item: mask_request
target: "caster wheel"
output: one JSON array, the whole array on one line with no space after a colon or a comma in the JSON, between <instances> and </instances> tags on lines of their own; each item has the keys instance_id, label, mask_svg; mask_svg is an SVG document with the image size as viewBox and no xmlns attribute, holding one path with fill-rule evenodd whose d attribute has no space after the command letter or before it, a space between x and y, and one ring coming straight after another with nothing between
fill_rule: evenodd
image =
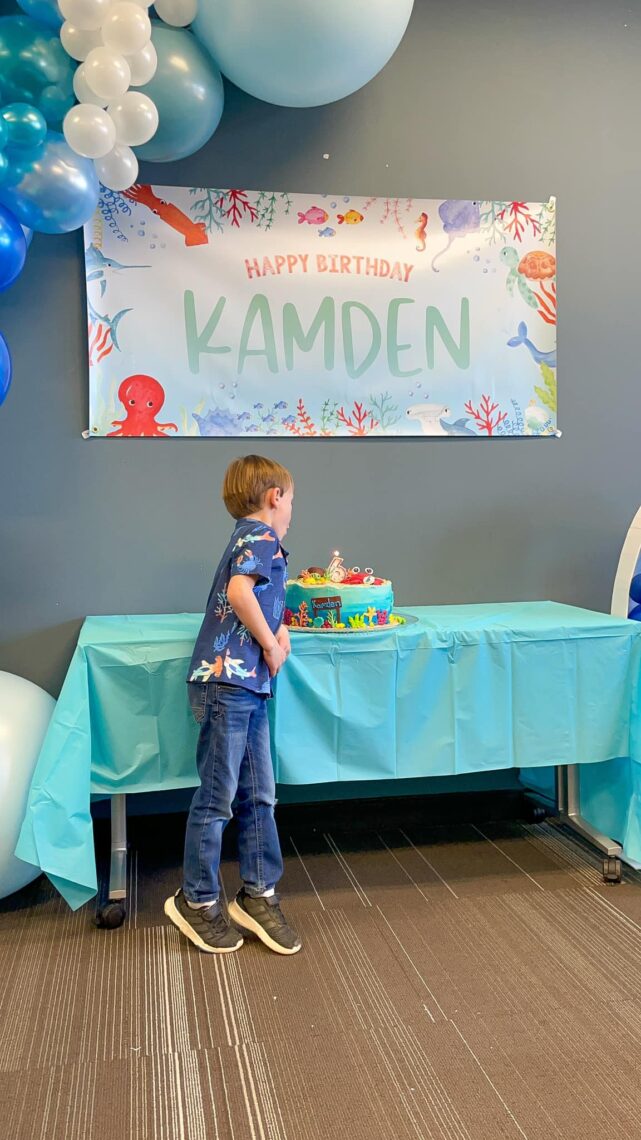
<instances>
[{"instance_id":1,"label":"caster wheel","mask_svg":"<svg viewBox=\"0 0 641 1140\"><path fill-rule=\"evenodd\" d=\"M96 926L107 929L115 929L121 926L124 921L126 912L123 904L119 902L108 902L105 906L99 909L96 914L95 921Z\"/></svg>"},{"instance_id":2,"label":"caster wheel","mask_svg":"<svg viewBox=\"0 0 641 1140\"><path fill-rule=\"evenodd\" d=\"M606 857L603 862L603 877L605 882L610 883L620 883L622 878L622 870L621 859L614 857Z\"/></svg>"},{"instance_id":3,"label":"caster wheel","mask_svg":"<svg viewBox=\"0 0 641 1140\"><path fill-rule=\"evenodd\" d=\"M529 823L541 823L546 819L549 813L546 808L542 805L533 801L526 801L525 808L525 817Z\"/></svg>"}]
</instances>

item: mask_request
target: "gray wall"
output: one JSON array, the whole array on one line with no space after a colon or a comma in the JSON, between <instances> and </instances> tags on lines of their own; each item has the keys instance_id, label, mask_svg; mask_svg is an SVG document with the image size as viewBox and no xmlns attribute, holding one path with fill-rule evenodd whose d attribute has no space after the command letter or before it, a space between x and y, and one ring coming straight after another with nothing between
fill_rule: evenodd
<instances>
[{"instance_id":1,"label":"gray wall","mask_svg":"<svg viewBox=\"0 0 641 1140\"><path fill-rule=\"evenodd\" d=\"M289 538L293 567L322 560L335 545L356 563L371 563L394 579L400 604L548 598L607 610L620 544L641 498L638 280L641 185L641 27L636 5L614 1L416 0L415 13L398 53L379 77L358 94L326 109L290 110L264 105L230 88L222 125L205 150L178 165L143 168L142 179L161 183L460 198L558 199L560 322L560 440L267 441L260 449L291 467L296 479L295 517ZM256 441L186 440L176 442L81 440L88 420L85 324L80 235L35 238L23 276L0 300L0 323L14 354L13 390L0 413L0 668L24 675L57 694L84 615L202 610L214 562L230 527L218 491L226 463Z\"/></svg>"}]
</instances>

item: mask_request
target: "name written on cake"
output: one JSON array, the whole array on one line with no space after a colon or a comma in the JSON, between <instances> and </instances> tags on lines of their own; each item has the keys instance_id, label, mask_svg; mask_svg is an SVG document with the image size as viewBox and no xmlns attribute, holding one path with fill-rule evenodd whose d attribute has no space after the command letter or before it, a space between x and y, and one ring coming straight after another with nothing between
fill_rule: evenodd
<instances>
[{"instance_id":1,"label":"name written on cake","mask_svg":"<svg viewBox=\"0 0 641 1140\"><path fill-rule=\"evenodd\" d=\"M321 614L333 611L336 613L337 620L340 621L342 600L340 596L334 596L322 598L312 598L312 608L314 619Z\"/></svg>"}]
</instances>

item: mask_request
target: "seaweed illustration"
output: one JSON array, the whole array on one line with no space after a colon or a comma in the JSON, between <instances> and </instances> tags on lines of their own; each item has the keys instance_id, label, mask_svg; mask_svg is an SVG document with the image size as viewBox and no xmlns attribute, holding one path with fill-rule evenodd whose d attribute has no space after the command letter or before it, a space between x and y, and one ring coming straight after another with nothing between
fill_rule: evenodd
<instances>
[{"instance_id":1,"label":"seaweed illustration","mask_svg":"<svg viewBox=\"0 0 641 1140\"><path fill-rule=\"evenodd\" d=\"M98 203L98 209L105 223L117 240L128 243L128 237L122 232L118 220L118 215L131 216L132 210L128 201L118 192L102 187L101 193Z\"/></svg>"},{"instance_id":2,"label":"seaweed illustration","mask_svg":"<svg viewBox=\"0 0 641 1140\"><path fill-rule=\"evenodd\" d=\"M400 413L398 405L394 404L392 396L387 392L375 396L370 395L370 402L374 411L378 416L380 426L384 430L396 423L400 418Z\"/></svg>"},{"instance_id":3,"label":"seaweed illustration","mask_svg":"<svg viewBox=\"0 0 641 1140\"><path fill-rule=\"evenodd\" d=\"M302 396L298 401L296 417L289 417L284 420L284 425L288 431L297 436L313 436L317 435L317 431L313 422L306 410Z\"/></svg>"},{"instance_id":4,"label":"seaweed illustration","mask_svg":"<svg viewBox=\"0 0 641 1140\"><path fill-rule=\"evenodd\" d=\"M407 215L413 210L413 198L404 199L396 198L388 198L369 197L362 207L364 215L378 203L380 208L379 222L382 226L390 220L405 240L408 236L404 227L404 222L407 223Z\"/></svg>"},{"instance_id":5,"label":"seaweed illustration","mask_svg":"<svg viewBox=\"0 0 641 1140\"><path fill-rule=\"evenodd\" d=\"M291 197L286 193L270 193L266 191L260 191L257 197L255 205L257 216L257 223L258 227L267 230L271 229L276 217L279 208L284 207L283 213L286 217L289 213L291 208Z\"/></svg>"},{"instance_id":6,"label":"seaweed illustration","mask_svg":"<svg viewBox=\"0 0 641 1140\"><path fill-rule=\"evenodd\" d=\"M557 390L556 375L554 371L545 364L541 364L540 369L544 387L535 386L534 391L543 405L550 409L551 413L556 413L557 409Z\"/></svg>"}]
</instances>

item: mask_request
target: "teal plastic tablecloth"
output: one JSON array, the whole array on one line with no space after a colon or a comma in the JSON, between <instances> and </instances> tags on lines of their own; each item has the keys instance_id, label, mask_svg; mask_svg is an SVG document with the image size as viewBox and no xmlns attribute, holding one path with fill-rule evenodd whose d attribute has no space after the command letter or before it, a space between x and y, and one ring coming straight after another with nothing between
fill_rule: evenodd
<instances>
[{"instance_id":1,"label":"teal plastic tablecloth","mask_svg":"<svg viewBox=\"0 0 641 1140\"><path fill-rule=\"evenodd\" d=\"M611 795L601 787L601 805L612 825L605 829L624 842L631 857L641 859L640 810L636 786L641 750L641 624L548 601L418 608L402 611L418 621L386 632L336 634L292 632L292 654L278 678L275 701L270 703L276 779L286 784L439 776L518 767L539 768L555 764L617 762L619 775ZM197 784L194 756L197 731L186 700L185 677L202 614L87 617L38 760L16 854L44 870L73 908L97 892L89 795L157 791Z\"/></svg>"}]
</instances>

